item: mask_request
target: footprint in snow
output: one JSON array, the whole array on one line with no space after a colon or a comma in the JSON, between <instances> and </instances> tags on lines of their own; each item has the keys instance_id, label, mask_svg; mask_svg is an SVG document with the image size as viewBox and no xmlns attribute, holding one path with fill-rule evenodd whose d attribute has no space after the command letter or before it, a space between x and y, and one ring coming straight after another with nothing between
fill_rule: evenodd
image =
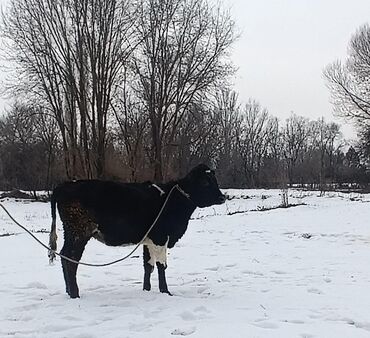
<instances>
[{"instance_id":1,"label":"footprint in snow","mask_svg":"<svg viewBox=\"0 0 370 338\"><path fill-rule=\"evenodd\" d=\"M79 322L77 321L82 321L82 318L80 317L78 317L70 315L66 315L66 316L60 318L67 321L74 321Z\"/></svg>"},{"instance_id":2,"label":"footprint in snow","mask_svg":"<svg viewBox=\"0 0 370 338\"><path fill-rule=\"evenodd\" d=\"M200 275L200 272L190 272L186 274L188 274L188 275L192 276L195 275L193 276Z\"/></svg>"},{"instance_id":3,"label":"footprint in snow","mask_svg":"<svg viewBox=\"0 0 370 338\"><path fill-rule=\"evenodd\" d=\"M204 292L209 290L209 287L207 286L198 286L197 289L197 293L200 294L204 293Z\"/></svg>"},{"instance_id":4,"label":"footprint in snow","mask_svg":"<svg viewBox=\"0 0 370 338\"><path fill-rule=\"evenodd\" d=\"M197 306L199 307L195 307L193 311L195 312L204 313L208 313L211 311L209 310L204 306Z\"/></svg>"},{"instance_id":5,"label":"footprint in snow","mask_svg":"<svg viewBox=\"0 0 370 338\"><path fill-rule=\"evenodd\" d=\"M242 273L244 274L258 276L263 276L263 273L256 271L247 270L243 270Z\"/></svg>"},{"instance_id":6,"label":"footprint in snow","mask_svg":"<svg viewBox=\"0 0 370 338\"><path fill-rule=\"evenodd\" d=\"M45 284L38 282L31 282L24 286L19 286L14 288L18 289L22 289L20 290L27 289L25 290L32 289L39 289L43 290L48 288L47 287Z\"/></svg>"},{"instance_id":7,"label":"footprint in snow","mask_svg":"<svg viewBox=\"0 0 370 338\"><path fill-rule=\"evenodd\" d=\"M143 322L139 322L137 323L133 323L129 324L129 330L133 332L148 332L152 330L153 325L150 323L148 323L144 324Z\"/></svg>"},{"instance_id":8,"label":"footprint in snow","mask_svg":"<svg viewBox=\"0 0 370 338\"><path fill-rule=\"evenodd\" d=\"M253 325L254 325L261 328L270 329L277 329L279 326L277 324L269 322L261 321L262 322L253 323Z\"/></svg>"},{"instance_id":9,"label":"footprint in snow","mask_svg":"<svg viewBox=\"0 0 370 338\"><path fill-rule=\"evenodd\" d=\"M238 264L233 263L231 264L229 264L225 265L225 268L232 268L236 266Z\"/></svg>"},{"instance_id":10,"label":"footprint in snow","mask_svg":"<svg viewBox=\"0 0 370 338\"><path fill-rule=\"evenodd\" d=\"M92 287L86 288L86 291L96 291L98 290L103 289L106 287L102 285L96 285L98 286L94 286Z\"/></svg>"},{"instance_id":11,"label":"footprint in snow","mask_svg":"<svg viewBox=\"0 0 370 338\"><path fill-rule=\"evenodd\" d=\"M194 327L189 327L191 328L180 329L176 329L171 332L171 336L172 335L187 336L193 334L196 330L196 328Z\"/></svg>"},{"instance_id":12,"label":"footprint in snow","mask_svg":"<svg viewBox=\"0 0 370 338\"><path fill-rule=\"evenodd\" d=\"M188 321L192 321L196 319L197 319L195 315L192 312L188 311L184 311L179 314L179 315L183 320Z\"/></svg>"},{"instance_id":13,"label":"footprint in snow","mask_svg":"<svg viewBox=\"0 0 370 338\"><path fill-rule=\"evenodd\" d=\"M41 328L40 332L45 333L47 333L45 334L52 332L55 334L56 332L60 332L72 329L75 329L81 327L78 325L73 325L70 323L69 323L65 325L56 323L57 324L48 324ZM58 336L58 335L59 334L55 335Z\"/></svg>"},{"instance_id":14,"label":"footprint in snow","mask_svg":"<svg viewBox=\"0 0 370 338\"><path fill-rule=\"evenodd\" d=\"M316 288L309 288L307 290L309 293L322 294L324 293L320 290Z\"/></svg>"},{"instance_id":15,"label":"footprint in snow","mask_svg":"<svg viewBox=\"0 0 370 338\"><path fill-rule=\"evenodd\" d=\"M42 304L41 305L39 301L38 303L33 303L25 305L19 306L14 307L13 310L18 311L31 311L36 309L40 307ZM23 300L19 302L22 302L23 304Z\"/></svg>"},{"instance_id":16,"label":"footprint in snow","mask_svg":"<svg viewBox=\"0 0 370 338\"><path fill-rule=\"evenodd\" d=\"M280 320L285 323L300 324L304 324L305 322L303 320L295 319L290 319L286 320Z\"/></svg>"}]
</instances>

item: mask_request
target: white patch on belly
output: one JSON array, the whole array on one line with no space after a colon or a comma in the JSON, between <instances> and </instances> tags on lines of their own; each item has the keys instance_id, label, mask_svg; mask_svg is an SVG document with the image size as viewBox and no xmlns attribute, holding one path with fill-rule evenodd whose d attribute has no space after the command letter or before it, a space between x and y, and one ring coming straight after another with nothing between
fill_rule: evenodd
<instances>
[{"instance_id":1,"label":"white patch on belly","mask_svg":"<svg viewBox=\"0 0 370 338\"><path fill-rule=\"evenodd\" d=\"M151 259L147 262L154 267L156 262L158 262L166 266L167 266L167 246L169 239L169 237L167 240L164 246L155 245L151 239L147 238L146 238L143 243L143 244L147 246L149 251L150 258Z\"/></svg>"}]
</instances>

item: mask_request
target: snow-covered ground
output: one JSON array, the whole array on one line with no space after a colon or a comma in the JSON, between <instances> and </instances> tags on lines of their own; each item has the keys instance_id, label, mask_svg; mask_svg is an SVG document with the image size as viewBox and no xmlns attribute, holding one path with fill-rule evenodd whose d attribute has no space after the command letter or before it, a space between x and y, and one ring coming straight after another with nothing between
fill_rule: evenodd
<instances>
[{"instance_id":1,"label":"snow-covered ground","mask_svg":"<svg viewBox=\"0 0 370 338\"><path fill-rule=\"evenodd\" d=\"M178 336L203 337L370 337L370 195L329 193L320 198L317 192L290 191L289 202L306 204L286 209L260 210L281 204L278 190L230 190L229 194L237 197L220 206L196 210L185 235L169 254L168 283L173 297L158 293L156 273L152 276L152 292L142 292L142 250L124 262L105 268L79 267L78 276L81 298L73 300L66 296L60 261L49 267L46 251L28 235L14 225L0 209L0 337L54 338L69 337L87 338L94 337L169 337ZM48 233L38 232L50 228L50 212L48 204L5 200L4 204L20 222L24 224L44 242L48 242ZM132 248L109 248L92 239L82 259L89 262L107 262L125 255ZM62 243L61 225L59 221L58 225L59 249Z\"/></svg>"}]
</instances>

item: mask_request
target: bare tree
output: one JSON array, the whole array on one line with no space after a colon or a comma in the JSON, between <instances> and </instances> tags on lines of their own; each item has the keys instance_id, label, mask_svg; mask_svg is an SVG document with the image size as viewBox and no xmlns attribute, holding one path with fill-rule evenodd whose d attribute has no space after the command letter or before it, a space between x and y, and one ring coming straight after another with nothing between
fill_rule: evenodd
<instances>
[{"instance_id":1,"label":"bare tree","mask_svg":"<svg viewBox=\"0 0 370 338\"><path fill-rule=\"evenodd\" d=\"M364 122L368 123L370 119L370 26L366 24L359 28L350 41L348 50L349 54L347 59L344 63L337 61L327 66L324 71L324 75L327 81L327 84L330 90L335 111L341 116L352 120L359 123Z\"/></svg>"},{"instance_id":2,"label":"bare tree","mask_svg":"<svg viewBox=\"0 0 370 338\"><path fill-rule=\"evenodd\" d=\"M142 0L137 30L141 36L142 42L135 52L134 69L139 78L136 88L144 101L149 118L153 150L154 178L159 181L163 179L163 161L169 150L167 146L172 143L183 117L193 109L194 102L201 99L216 85L225 81L234 70L227 61L228 51L235 39L234 24L228 13L217 7L213 8L204 0Z\"/></svg>"},{"instance_id":3,"label":"bare tree","mask_svg":"<svg viewBox=\"0 0 370 338\"><path fill-rule=\"evenodd\" d=\"M280 188L284 189L287 185L287 176L286 163L284 160L283 152L284 148L284 137L283 132L281 128L279 119L275 117L270 117L270 125L268 138L269 140L267 153L263 163L265 163L263 180L266 185Z\"/></svg>"},{"instance_id":4,"label":"bare tree","mask_svg":"<svg viewBox=\"0 0 370 338\"><path fill-rule=\"evenodd\" d=\"M334 170L333 159L335 153L338 149L339 143L337 146L336 142L341 135L339 125L335 123L326 123L323 117L312 123L311 137L312 139L312 147L318 150L320 157L319 163L320 169L319 179L320 181L320 188L322 191L325 189L326 177L329 176L333 179L334 174Z\"/></svg>"},{"instance_id":5,"label":"bare tree","mask_svg":"<svg viewBox=\"0 0 370 338\"><path fill-rule=\"evenodd\" d=\"M294 170L297 164L298 160L303 160L303 156L307 148L308 144L308 137L310 133L309 124L309 119L302 117L293 114L286 120L286 124L283 132L284 142L284 148L283 153L285 158L287 162L287 166L289 183L293 183L294 179Z\"/></svg>"},{"instance_id":6,"label":"bare tree","mask_svg":"<svg viewBox=\"0 0 370 338\"><path fill-rule=\"evenodd\" d=\"M249 100L249 102L245 105L243 113L243 126L241 150L246 175L247 175L250 186L254 187L259 185L259 175L262 162L268 151L268 147L270 142L270 138L272 135L271 131L274 127L275 120L271 119L266 109L261 107L257 101L253 100Z\"/></svg>"},{"instance_id":7,"label":"bare tree","mask_svg":"<svg viewBox=\"0 0 370 338\"><path fill-rule=\"evenodd\" d=\"M51 190L54 184L52 184L55 180L55 176L61 176L53 172L53 168L55 167L56 163L56 159L58 155L60 147L60 139L58 135L58 128L57 123L54 117L44 112L42 107L35 107L35 112L34 113L37 117L35 120L35 127L37 131L37 135L40 140L44 146L47 157L46 162L47 167L46 172L47 172L43 189Z\"/></svg>"},{"instance_id":8,"label":"bare tree","mask_svg":"<svg viewBox=\"0 0 370 338\"><path fill-rule=\"evenodd\" d=\"M359 138L358 147L360 150L362 161L367 164L367 165L370 169L370 126L366 125L359 129Z\"/></svg>"},{"instance_id":9,"label":"bare tree","mask_svg":"<svg viewBox=\"0 0 370 338\"><path fill-rule=\"evenodd\" d=\"M147 136L148 132L148 116L142 112L145 110L144 103L136 98L127 86L126 79L124 79L123 87L116 99L113 109L117 124L114 129L116 137L116 143L123 148L124 159L127 161L127 166L129 170L129 180L135 182L139 179L140 175L146 168L147 161L146 154L146 144L148 140Z\"/></svg>"},{"instance_id":10,"label":"bare tree","mask_svg":"<svg viewBox=\"0 0 370 338\"><path fill-rule=\"evenodd\" d=\"M215 144L219 149L217 157L217 166L219 174L219 183L226 187L234 187L245 183L244 175L243 164L240 154L241 139L243 130L242 123L243 118L241 112L241 105L238 99L238 94L227 87L216 92L216 102L215 107L216 125L214 128L218 128L218 134L215 140Z\"/></svg>"},{"instance_id":11,"label":"bare tree","mask_svg":"<svg viewBox=\"0 0 370 338\"><path fill-rule=\"evenodd\" d=\"M56 148L58 143L55 131L47 129L52 126L44 121L44 116L40 114L38 108L26 106L16 101L8 112L0 121L0 161L2 165L3 171L0 181L3 187L33 190L49 188L50 178Z\"/></svg>"},{"instance_id":12,"label":"bare tree","mask_svg":"<svg viewBox=\"0 0 370 338\"><path fill-rule=\"evenodd\" d=\"M208 163L214 165L216 164L216 160L222 146L222 141L220 141L219 126L219 118L214 109L214 106L207 101L205 102L200 101L192 104L189 109L190 109L189 114L186 114L179 125L173 145L176 149L173 159L179 166L172 169L177 169L182 173L188 172L191 167L201 162Z\"/></svg>"},{"instance_id":13,"label":"bare tree","mask_svg":"<svg viewBox=\"0 0 370 338\"><path fill-rule=\"evenodd\" d=\"M132 19L128 11L129 5L127 0L11 0L9 9L3 17L3 33L10 43L9 48L11 59L17 64L19 82L12 86L17 92L38 103L42 102L57 121L62 139L67 176L100 177L105 175L105 149L107 126L107 119L112 97L115 93L116 87L121 80L122 70L132 49L127 39L132 33Z\"/></svg>"}]
</instances>

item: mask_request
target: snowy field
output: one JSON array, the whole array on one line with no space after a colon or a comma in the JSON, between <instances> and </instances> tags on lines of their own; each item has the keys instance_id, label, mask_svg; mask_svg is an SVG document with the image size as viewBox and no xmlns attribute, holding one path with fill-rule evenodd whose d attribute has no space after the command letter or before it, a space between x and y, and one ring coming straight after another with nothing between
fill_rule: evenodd
<instances>
[{"instance_id":1,"label":"snowy field","mask_svg":"<svg viewBox=\"0 0 370 338\"><path fill-rule=\"evenodd\" d=\"M289 202L306 204L286 209L263 210L280 204L281 199L277 190L228 190L229 194L237 197L220 206L196 210L185 235L169 253L167 279L173 297L158 292L156 273L152 277L152 292L142 292L143 267L141 249L130 259L107 268L79 267L78 276L81 298L72 300L65 293L60 260L53 266L48 265L47 253L28 235L14 225L0 209L0 337L54 338L69 337L83 338L118 337L174 337L178 336L201 337L306 337L370 337L370 195L329 193L322 197L316 192L290 191ZM49 234L41 232L50 229L50 204L5 200L4 204L17 218L47 244ZM92 239L82 259L88 262L107 262L125 255L131 248L109 248ZM58 222L58 250L62 243L61 222Z\"/></svg>"}]
</instances>

